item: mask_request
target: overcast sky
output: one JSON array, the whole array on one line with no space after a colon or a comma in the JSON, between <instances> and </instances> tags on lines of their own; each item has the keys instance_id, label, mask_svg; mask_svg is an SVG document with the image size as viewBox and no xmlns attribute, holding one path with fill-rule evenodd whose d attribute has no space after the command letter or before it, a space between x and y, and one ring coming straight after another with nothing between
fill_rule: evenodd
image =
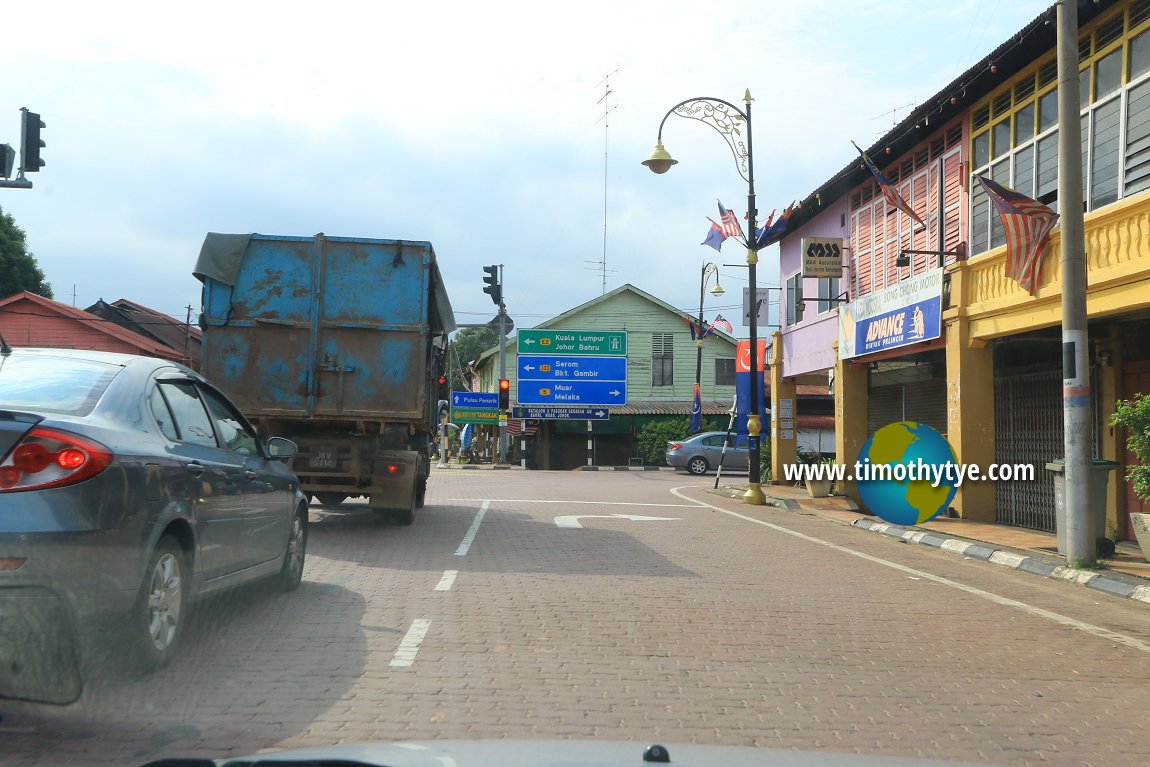
<instances>
[{"instance_id":1,"label":"overcast sky","mask_svg":"<svg viewBox=\"0 0 1150 767\"><path fill-rule=\"evenodd\" d=\"M45 164L30 190L0 189L0 204L22 228L58 299L81 307L125 297L182 318L189 303L199 311L200 284L190 275L206 231L430 240L437 253L458 322L485 322L495 311L482 289L482 265L504 264L507 310L525 328L602 294L604 258L608 291L629 282L681 309L696 310L702 262L741 263L746 255L730 240L721 254L701 245L718 198L743 216L747 189L723 140L706 126L672 116L663 140L680 165L658 177L639 164L652 150L659 121L673 104L693 96L715 96L738 103L747 87L753 94L758 206L763 215L806 195L852 160L851 139L865 146L1049 6L1049 0L825 0L541 2L204 2L176 4L39 0L6 8L0 141L18 145L20 106L42 114ZM707 300L708 319L721 312L745 336L740 320L746 269L721 268L725 297ZM777 245L764 253L759 284L777 284Z\"/></svg>"}]
</instances>

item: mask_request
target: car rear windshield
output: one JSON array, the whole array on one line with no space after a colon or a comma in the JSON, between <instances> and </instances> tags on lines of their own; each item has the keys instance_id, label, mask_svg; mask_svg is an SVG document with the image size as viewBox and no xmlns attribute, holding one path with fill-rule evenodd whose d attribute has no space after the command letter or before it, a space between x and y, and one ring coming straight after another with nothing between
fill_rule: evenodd
<instances>
[{"instance_id":1,"label":"car rear windshield","mask_svg":"<svg viewBox=\"0 0 1150 767\"><path fill-rule=\"evenodd\" d=\"M87 415L94 407L112 379L123 368L119 365L89 360L27 355L0 358L0 409L46 412L74 415Z\"/></svg>"}]
</instances>

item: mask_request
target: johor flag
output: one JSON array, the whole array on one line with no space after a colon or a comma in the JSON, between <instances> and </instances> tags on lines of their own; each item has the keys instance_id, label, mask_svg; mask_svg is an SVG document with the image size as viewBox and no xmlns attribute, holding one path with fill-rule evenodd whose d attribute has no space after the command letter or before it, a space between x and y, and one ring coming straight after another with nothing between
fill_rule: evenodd
<instances>
[{"instance_id":1,"label":"johor flag","mask_svg":"<svg viewBox=\"0 0 1150 767\"><path fill-rule=\"evenodd\" d=\"M888 204L902 211L908 215L921 226L926 226L922 219L917 215L913 209L899 194L864 151L852 141L852 143L859 152L868 168L877 181Z\"/></svg>"},{"instance_id":2,"label":"johor flag","mask_svg":"<svg viewBox=\"0 0 1150 767\"><path fill-rule=\"evenodd\" d=\"M721 314L716 316L716 318L713 322L711 327L721 330L730 335L733 335L733 327Z\"/></svg>"},{"instance_id":3,"label":"johor flag","mask_svg":"<svg viewBox=\"0 0 1150 767\"><path fill-rule=\"evenodd\" d=\"M721 251L721 246L726 237L721 226L708 217L706 218L712 224L705 239L701 244L708 245L717 251Z\"/></svg>"},{"instance_id":4,"label":"johor flag","mask_svg":"<svg viewBox=\"0 0 1150 767\"><path fill-rule=\"evenodd\" d=\"M1050 207L1001 185L986 177L978 176L980 182L998 212L1005 231L1007 252L1006 273L1031 295L1036 292L1041 273L1041 259L1051 231L1059 217Z\"/></svg>"},{"instance_id":5,"label":"johor flag","mask_svg":"<svg viewBox=\"0 0 1150 767\"><path fill-rule=\"evenodd\" d=\"M689 434L694 434L699 432L701 428L701 399L700 386L696 383L694 387L693 401L689 429Z\"/></svg>"}]
</instances>

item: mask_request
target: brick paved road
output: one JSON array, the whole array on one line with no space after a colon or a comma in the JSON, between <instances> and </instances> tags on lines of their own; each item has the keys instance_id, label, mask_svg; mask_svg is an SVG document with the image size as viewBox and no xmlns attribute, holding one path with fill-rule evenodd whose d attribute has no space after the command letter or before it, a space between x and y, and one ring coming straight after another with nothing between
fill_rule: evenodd
<instances>
[{"instance_id":1,"label":"brick paved road","mask_svg":"<svg viewBox=\"0 0 1150 767\"><path fill-rule=\"evenodd\" d=\"M661 473L442 472L433 475L426 510L411 528L378 527L364 514L314 512L305 585L294 595L275 595L259 589L203 604L182 656L169 668L140 681L99 670L78 704L61 708L0 701L0 765L134 765L162 756L234 756L266 749L356 741L477 737L584 738L770 746L936 757L1000 764L1146 764L1146 704L1150 699L1150 610L1146 606L876 536L800 513L751 507L703 492L697 479ZM557 527L556 516L611 514L674 517L674 522L585 517L579 529Z\"/></svg>"}]
</instances>

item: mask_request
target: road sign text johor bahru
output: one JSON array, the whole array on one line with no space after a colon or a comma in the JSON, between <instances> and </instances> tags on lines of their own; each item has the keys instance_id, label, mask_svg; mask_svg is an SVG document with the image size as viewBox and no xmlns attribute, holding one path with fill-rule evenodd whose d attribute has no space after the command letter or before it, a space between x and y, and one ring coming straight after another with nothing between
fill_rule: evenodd
<instances>
[{"instance_id":1,"label":"road sign text johor bahru","mask_svg":"<svg viewBox=\"0 0 1150 767\"><path fill-rule=\"evenodd\" d=\"M517 353L522 354L592 355L605 356L627 356L627 333L622 331L576 331L521 329L517 336Z\"/></svg>"}]
</instances>

